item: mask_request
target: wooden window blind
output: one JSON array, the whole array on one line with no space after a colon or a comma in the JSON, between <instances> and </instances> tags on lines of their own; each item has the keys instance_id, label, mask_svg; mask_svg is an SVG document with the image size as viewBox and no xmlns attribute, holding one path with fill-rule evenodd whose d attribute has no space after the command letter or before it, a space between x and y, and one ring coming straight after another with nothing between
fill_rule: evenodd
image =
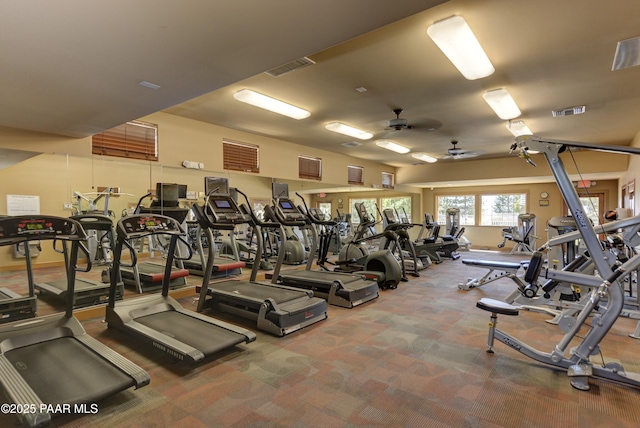
<instances>
[{"instance_id":1,"label":"wooden window blind","mask_svg":"<svg viewBox=\"0 0 640 428\"><path fill-rule=\"evenodd\" d=\"M132 121L92 136L92 154L154 161L158 161L158 150L157 125L143 122Z\"/></svg>"},{"instance_id":2,"label":"wooden window blind","mask_svg":"<svg viewBox=\"0 0 640 428\"><path fill-rule=\"evenodd\" d=\"M348 183L353 184L364 185L364 167L348 165Z\"/></svg>"},{"instance_id":3,"label":"wooden window blind","mask_svg":"<svg viewBox=\"0 0 640 428\"><path fill-rule=\"evenodd\" d=\"M246 172L259 173L259 146L230 140L223 140L223 168L227 170L243 171Z\"/></svg>"},{"instance_id":4,"label":"wooden window blind","mask_svg":"<svg viewBox=\"0 0 640 428\"><path fill-rule=\"evenodd\" d=\"M320 158L313 157L300 155L299 158L299 178L306 179L322 180L322 162Z\"/></svg>"},{"instance_id":5,"label":"wooden window blind","mask_svg":"<svg viewBox=\"0 0 640 428\"><path fill-rule=\"evenodd\" d=\"M384 172L382 172L382 188L393 189L394 187L394 173Z\"/></svg>"}]
</instances>

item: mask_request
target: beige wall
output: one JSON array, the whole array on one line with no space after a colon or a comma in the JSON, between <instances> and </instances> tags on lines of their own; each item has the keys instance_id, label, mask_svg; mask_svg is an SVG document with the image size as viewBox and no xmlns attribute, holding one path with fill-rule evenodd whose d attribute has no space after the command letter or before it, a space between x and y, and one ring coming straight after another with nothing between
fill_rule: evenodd
<instances>
[{"instance_id":1,"label":"beige wall","mask_svg":"<svg viewBox=\"0 0 640 428\"><path fill-rule=\"evenodd\" d=\"M542 154L531 155L538 167L532 167L517 156L493 159L470 160L463 162L443 162L397 168L396 175L397 182L409 185L426 182L447 182L468 181L496 179L509 179L517 177L524 177L553 180L551 171ZM573 156L582 173L601 173L622 175L628 169L630 155L588 151L574 151ZM568 173L573 175L578 173L570 154L564 153L560 156Z\"/></svg>"},{"instance_id":2,"label":"beige wall","mask_svg":"<svg viewBox=\"0 0 640 428\"><path fill-rule=\"evenodd\" d=\"M6 214L6 194L39 195L42 213L64 216L71 214L62 204L74 202L73 192L91 193L99 187L119 187L125 195L110 200L110 208L119 217L122 210L131 206L159 181L187 184L190 190L202 191L204 177L212 175L228 177L232 186L240 188L252 198L270 198L272 181L287 182L291 190L306 193L309 202L330 201L334 212L339 207L338 199L343 199L343 210L347 210L349 198L371 197L412 196L413 222L421 223L425 212L434 213L434 196L444 191L417 188L411 184L428 181L464 180L530 175L540 178L550 174L543 159L537 159L539 168L530 168L518 158L499 159L395 168L369 161L342 156L337 154L178 117L164 113L157 113L140 119L159 124L159 162L132 161L91 155L90 138L76 139L0 127L0 147L41 153L30 159L0 170L0 180L3 194L0 198L0 214ZM561 213L561 198L554 183L513 186L469 187L463 191L501 192L524 191L529 192L530 210L538 215L538 229L542 230L547 219ZM223 137L260 145L261 174L223 171L221 158ZM576 152L576 160L584 172L605 172L627 167L627 156L588 152ZM297 176L297 155L319 156L323 161L323 181L299 180ZM490 227L471 227L466 232L475 245L493 247L500 241L500 231ZM365 170L365 186L351 186L347 185L347 168L349 164L363 166ZM606 186L608 209L617 207L620 184L615 181L610 183L598 182L598 186ZM395 172L397 185L395 190L380 190L381 172ZM12 265L21 266L23 262L14 260L10 248L0 248L0 266ZM633 159L621 183L637 179L640 160ZM61 260L58 255L46 249L36 263L45 263ZM180 167L183 160L204 162L205 170L193 170ZM550 206L537 207L538 194L544 190L550 193ZM574 172L572 162L565 161L570 172ZM636 136L633 144L640 147L640 137ZM335 192L326 191L332 188L341 188ZM322 199L318 195L321 191L326 194ZM446 189L457 192L463 189Z\"/></svg>"},{"instance_id":3,"label":"beige wall","mask_svg":"<svg viewBox=\"0 0 640 428\"><path fill-rule=\"evenodd\" d=\"M547 240L545 230L548 220L553 217L564 215L564 202L561 194L555 182L522 185L481 186L458 188L441 188L432 190L426 189L424 193L423 213L436 214L436 197L446 195L475 195L503 193L523 193L527 195L527 212L531 213L536 215L536 235L540 238L538 245ZM465 235L473 244L472 248L478 248L497 249L497 245L502 241L502 226L465 226ZM618 207L618 180L598 180L596 185L588 189L590 194L605 193L605 211ZM540 195L543 191L548 193L549 206L540 206ZM479 211L477 211L475 220L479 223ZM445 219L439 219L440 224L444 223ZM508 248L512 244L507 244Z\"/></svg>"}]
</instances>

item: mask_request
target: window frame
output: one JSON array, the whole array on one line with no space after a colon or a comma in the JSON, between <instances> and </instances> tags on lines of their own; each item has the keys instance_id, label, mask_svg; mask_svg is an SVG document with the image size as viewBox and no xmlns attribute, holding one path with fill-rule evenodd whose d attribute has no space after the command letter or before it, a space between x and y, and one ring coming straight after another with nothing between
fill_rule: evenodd
<instances>
[{"instance_id":1,"label":"window frame","mask_svg":"<svg viewBox=\"0 0 640 428\"><path fill-rule=\"evenodd\" d=\"M473 223L463 223L463 215L460 216L460 226L477 226L477 194L464 194L446 194L436 195L435 206L435 219L438 223L443 224L446 222L446 215L442 218L440 211L440 198L459 198L464 197L473 199L473 217ZM451 205L444 208L445 214L447 208L451 208ZM468 216L464 216L465 222L470 216ZM462 215L462 209L461 212Z\"/></svg>"},{"instance_id":2,"label":"window frame","mask_svg":"<svg viewBox=\"0 0 640 428\"><path fill-rule=\"evenodd\" d=\"M364 167L360 166L352 165L348 165L348 175L347 180L348 184L359 185L364 185Z\"/></svg>"},{"instance_id":3,"label":"window frame","mask_svg":"<svg viewBox=\"0 0 640 428\"><path fill-rule=\"evenodd\" d=\"M298 155L299 175L299 179L306 179L322 181L322 159L317 157L305 155Z\"/></svg>"},{"instance_id":4,"label":"window frame","mask_svg":"<svg viewBox=\"0 0 640 428\"><path fill-rule=\"evenodd\" d=\"M395 183L395 173L389 172L384 172L384 171L380 174L382 174L381 187L387 189L394 189ZM387 177L386 181L385 177Z\"/></svg>"},{"instance_id":5,"label":"window frame","mask_svg":"<svg viewBox=\"0 0 640 428\"><path fill-rule=\"evenodd\" d=\"M158 125L140 121L130 121L92 136L92 154L97 155L151 161L158 161Z\"/></svg>"},{"instance_id":6,"label":"window frame","mask_svg":"<svg viewBox=\"0 0 640 428\"><path fill-rule=\"evenodd\" d=\"M260 173L260 153L258 145L227 139L222 139L222 145L223 169L226 170L246 172L256 173Z\"/></svg>"},{"instance_id":7,"label":"window frame","mask_svg":"<svg viewBox=\"0 0 640 428\"><path fill-rule=\"evenodd\" d=\"M479 214L479 226L518 226L518 218L519 214L527 213L529 201L528 194L525 192L508 192L506 193L488 193L479 195L480 209ZM505 213L513 218L505 220L504 215L502 217L501 221L494 223L493 217L497 217L494 212L492 207L491 211L492 215L489 224L485 224L486 221L483 210L483 204L486 198L493 197L493 198L504 197L524 197L524 202L521 202L522 210L521 212L513 211L510 213Z\"/></svg>"}]
</instances>

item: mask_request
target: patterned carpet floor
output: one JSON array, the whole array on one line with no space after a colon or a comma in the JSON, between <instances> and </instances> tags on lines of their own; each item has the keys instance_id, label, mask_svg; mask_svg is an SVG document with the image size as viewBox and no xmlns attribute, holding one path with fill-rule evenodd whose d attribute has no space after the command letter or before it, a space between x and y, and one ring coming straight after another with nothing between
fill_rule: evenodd
<instances>
[{"instance_id":1,"label":"patterned carpet floor","mask_svg":"<svg viewBox=\"0 0 640 428\"><path fill-rule=\"evenodd\" d=\"M257 330L254 322L226 314L205 313L255 331L258 339L216 355L195 367L189 367L106 326L99 313L82 322L89 335L110 346L149 372L151 384L138 390L127 390L98 403L98 413L87 415L65 415L54 419L53 426L76 427L559 427L640 427L640 390L599 380L590 380L591 390L582 392L571 387L566 372L536 362L497 341L494 354L486 353L489 313L476 308L476 301L483 297L504 299L515 287L508 277L464 292L457 284L483 275L486 270L465 265L459 260L447 260L400 284L397 289L382 291L379 298L352 309L329 306L329 319L284 337L276 337ZM550 352L563 334L558 326L547 323L549 314L524 310L518 317L499 317L500 328L543 352ZM620 362L629 371L640 372L640 343L628 336L636 327L637 320L620 318L601 344L604 360ZM461 253L463 259L519 261L526 257L502 253L470 251ZM191 275L179 301L188 309L195 310L197 302L194 287L201 279ZM24 292L24 271L0 272L3 286ZM40 297L39 316L62 310L62 306L45 295ZM60 277L60 268L36 269L36 278ZM15 419L0 414L0 426L13 426ZM126 299L136 294L127 289Z\"/></svg>"}]
</instances>

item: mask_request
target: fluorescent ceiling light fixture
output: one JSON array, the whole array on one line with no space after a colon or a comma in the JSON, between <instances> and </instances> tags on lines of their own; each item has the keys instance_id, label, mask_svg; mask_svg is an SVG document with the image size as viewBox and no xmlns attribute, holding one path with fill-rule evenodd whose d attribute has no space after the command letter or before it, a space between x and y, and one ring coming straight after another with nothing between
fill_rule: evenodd
<instances>
[{"instance_id":1,"label":"fluorescent ceiling light fixture","mask_svg":"<svg viewBox=\"0 0 640 428\"><path fill-rule=\"evenodd\" d=\"M412 153L411 156L421 161L429 163L433 163L437 162L437 159L425 153Z\"/></svg>"},{"instance_id":2,"label":"fluorescent ceiling light fixture","mask_svg":"<svg viewBox=\"0 0 640 428\"><path fill-rule=\"evenodd\" d=\"M394 142L390 140L379 140L375 142L377 146L393 151L397 153L404 154L408 153L410 150L409 148L405 147Z\"/></svg>"},{"instance_id":3,"label":"fluorescent ceiling light fixture","mask_svg":"<svg viewBox=\"0 0 640 428\"><path fill-rule=\"evenodd\" d=\"M533 135L532 131L528 127L524 122L525 121L509 121L506 127L512 134L516 137L523 135Z\"/></svg>"},{"instance_id":4,"label":"fluorescent ceiling light fixture","mask_svg":"<svg viewBox=\"0 0 640 428\"><path fill-rule=\"evenodd\" d=\"M143 81L139 82L139 85L150 89L157 89L161 88L161 86L147 81Z\"/></svg>"},{"instance_id":5,"label":"fluorescent ceiling light fixture","mask_svg":"<svg viewBox=\"0 0 640 428\"><path fill-rule=\"evenodd\" d=\"M237 92L233 95L236 100L261 108L298 120L306 118L310 116L310 112L292 105L248 89L244 89Z\"/></svg>"},{"instance_id":6,"label":"fluorescent ceiling light fixture","mask_svg":"<svg viewBox=\"0 0 640 428\"><path fill-rule=\"evenodd\" d=\"M617 42L616 49L612 66L612 71L633 67L640 65L640 37L637 37Z\"/></svg>"},{"instance_id":7,"label":"fluorescent ceiling light fixture","mask_svg":"<svg viewBox=\"0 0 640 428\"><path fill-rule=\"evenodd\" d=\"M328 130L346 135L363 140L367 140L372 138L373 134L367 132L344 124L339 122L331 122L325 126Z\"/></svg>"},{"instance_id":8,"label":"fluorescent ceiling light fixture","mask_svg":"<svg viewBox=\"0 0 640 428\"><path fill-rule=\"evenodd\" d=\"M472 31L464 19L460 16L455 15L435 23L427 29L427 33L447 57L466 79L470 80L474 80L486 77L492 74L495 70L492 64Z\"/></svg>"},{"instance_id":9,"label":"fluorescent ceiling light fixture","mask_svg":"<svg viewBox=\"0 0 640 428\"><path fill-rule=\"evenodd\" d=\"M506 89L501 88L485 92L482 96L485 100L498 116L500 118L504 120L511 120L521 115L521 112L514 100Z\"/></svg>"}]
</instances>

